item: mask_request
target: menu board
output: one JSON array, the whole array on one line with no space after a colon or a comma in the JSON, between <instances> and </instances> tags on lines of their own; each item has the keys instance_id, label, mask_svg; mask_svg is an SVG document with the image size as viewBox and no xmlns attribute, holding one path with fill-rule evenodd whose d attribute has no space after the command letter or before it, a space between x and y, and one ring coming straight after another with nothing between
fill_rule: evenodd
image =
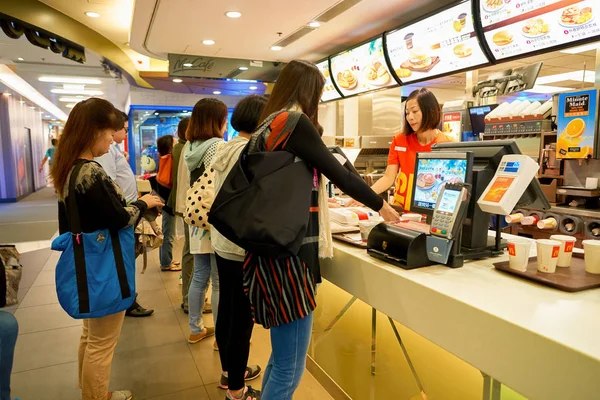
<instances>
[{"instance_id":1,"label":"menu board","mask_svg":"<svg viewBox=\"0 0 600 400\"><path fill-rule=\"evenodd\" d=\"M391 64L397 75L403 83L407 83L427 79L465 69L471 69L489 62L482 50L474 29L473 18L471 10L471 2L467 1L442 11L432 16L386 35L386 47Z\"/></svg>"},{"instance_id":2,"label":"menu board","mask_svg":"<svg viewBox=\"0 0 600 400\"><path fill-rule=\"evenodd\" d=\"M382 38L378 38L372 41L355 48L339 54L331 58L331 66L333 77L338 87L344 96L348 96L395 85L396 83L389 72L387 68L383 52L383 42Z\"/></svg>"},{"instance_id":3,"label":"menu board","mask_svg":"<svg viewBox=\"0 0 600 400\"><path fill-rule=\"evenodd\" d=\"M558 137L556 147L557 152L556 157L560 159L578 159L592 157L598 157L596 153L598 112L598 90L592 89L575 92L565 93L561 93L558 100L559 104L557 125Z\"/></svg>"},{"instance_id":4,"label":"menu board","mask_svg":"<svg viewBox=\"0 0 600 400\"><path fill-rule=\"evenodd\" d=\"M481 19L485 38L494 56L498 60L521 55L596 37L600 37L600 25L596 17L600 10L600 2L596 0L480 0Z\"/></svg>"},{"instance_id":5,"label":"menu board","mask_svg":"<svg viewBox=\"0 0 600 400\"><path fill-rule=\"evenodd\" d=\"M320 101L328 101L338 99L342 97L335 88L330 75L329 64L329 60L324 60L326 61L321 62L316 65L324 76L326 80L322 97Z\"/></svg>"}]
</instances>

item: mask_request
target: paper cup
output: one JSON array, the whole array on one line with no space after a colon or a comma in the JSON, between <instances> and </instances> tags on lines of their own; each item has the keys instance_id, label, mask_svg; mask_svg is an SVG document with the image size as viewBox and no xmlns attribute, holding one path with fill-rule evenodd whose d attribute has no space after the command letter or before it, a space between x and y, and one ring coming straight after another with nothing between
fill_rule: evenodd
<instances>
[{"instance_id":1,"label":"paper cup","mask_svg":"<svg viewBox=\"0 0 600 400\"><path fill-rule=\"evenodd\" d=\"M531 244L532 242L529 240L517 238L508 239L509 266L512 269L523 272L527 270L529 259Z\"/></svg>"},{"instance_id":2,"label":"paper cup","mask_svg":"<svg viewBox=\"0 0 600 400\"><path fill-rule=\"evenodd\" d=\"M576 240L574 237L565 235L552 235L549 239L554 240L561 242L561 246L560 249L557 263L557 267L570 267L572 258L573 250Z\"/></svg>"},{"instance_id":3,"label":"paper cup","mask_svg":"<svg viewBox=\"0 0 600 400\"><path fill-rule=\"evenodd\" d=\"M381 222L377 221L372 221L368 220L370 221L359 221L359 225L361 236L363 242L367 242L368 238L369 235L373 228L379 224Z\"/></svg>"},{"instance_id":4,"label":"paper cup","mask_svg":"<svg viewBox=\"0 0 600 400\"><path fill-rule=\"evenodd\" d=\"M600 274L600 240L583 240L584 251L585 265L585 269L588 273L595 274Z\"/></svg>"},{"instance_id":5,"label":"paper cup","mask_svg":"<svg viewBox=\"0 0 600 400\"><path fill-rule=\"evenodd\" d=\"M537 249L537 253L538 271L545 273L555 273L559 254L560 252L561 242L554 240L542 239L536 241Z\"/></svg>"}]
</instances>

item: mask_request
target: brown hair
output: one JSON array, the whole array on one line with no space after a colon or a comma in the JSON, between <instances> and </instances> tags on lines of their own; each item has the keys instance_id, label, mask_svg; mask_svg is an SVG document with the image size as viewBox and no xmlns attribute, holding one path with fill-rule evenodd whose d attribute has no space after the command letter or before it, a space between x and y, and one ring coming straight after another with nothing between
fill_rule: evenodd
<instances>
[{"instance_id":1,"label":"brown hair","mask_svg":"<svg viewBox=\"0 0 600 400\"><path fill-rule=\"evenodd\" d=\"M186 141L186 132L190 121L190 117L185 117L180 120L180 121L178 125L177 135L180 140Z\"/></svg>"},{"instance_id":2,"label":"brown hair","mask_svg":"<svg viewBox=\"0 0 600 400\"><path fill-rule=\"evenodd\" d=\"M300 60L293 60L283 69L278 78L260 119L261 123L270 115L278 111L290 108L297 104L313 123L318 130L322 131L318 122L318 107L325 83L325 78L317 67L312 63Z\"/></svg>"},{"instance_id":3,"label":"brown hair","mask_svg":"<svg viewBox=\"0 0 600 400\"><path fill-rule=\"evenodd\" d=\"M102 131L109 129L117 131L123 128L124 124L120 112L107 100L96 98L90 98L76 104L70 113L60 137L60 144L57 148L54 162L50 172L56 189L65 198L67 194L63 192L70 171L81 154L92 147Z\"/></svg>"},{"instance_id":4,"label":"brown hair","mask_svg":"<svg viewBox=\"0 0 600 400\"><path fill-rule=\"evenodd\" d=\"M222 127L227 119L228 110L226 105L218 99L210 98L203 98L197 102L193 109L190 121L185 135L187 140L191 142L211 139L212 138L222 138Z\"/></svg>"},{"instance_id":5,"label":"brown hair","mask_svg":"<svg viewBox=\"0 0 600 400\"><path fill-rule=\"evenodd\" d=\"M425 88L421 88L413 91L407 99L405 104L407 104L409 100L416 100L421 111L422 115L422 120L420 126L420 132L438 128L441 122L441 109L438 100L432 92ZM405 108L404 117L404 134L409 135L415 133L415 132L407 121L407 113Z\"/></svg>"}]
</instances>

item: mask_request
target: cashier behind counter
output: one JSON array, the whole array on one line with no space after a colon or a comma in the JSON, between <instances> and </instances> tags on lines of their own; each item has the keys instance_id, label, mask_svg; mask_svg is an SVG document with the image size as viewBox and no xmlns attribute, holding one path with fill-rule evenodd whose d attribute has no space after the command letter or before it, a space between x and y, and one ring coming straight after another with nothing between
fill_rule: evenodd
<instances>
[{"instance_id":1,"label":"cashier behind counter","mask_svg":"<svg viewBox=\"0 0 600 400\"><path fill-rule=\"evenodd\" d=\"M438 129L441 122L441 108L434 94L426 88L421 88L412 92L407 99L404 124L404 131L395 136L391 145L388 158L388 164L384 176L372 186L373 191L379 194L389 189L395 181L395 192L391 204L400 207L406 211L410 210L416 156L417 152L430 152L433 145L437 143L451 142L452 140ZM360 205L352 200L348 205L353 206Z\"/></svg>"}]
</instances>

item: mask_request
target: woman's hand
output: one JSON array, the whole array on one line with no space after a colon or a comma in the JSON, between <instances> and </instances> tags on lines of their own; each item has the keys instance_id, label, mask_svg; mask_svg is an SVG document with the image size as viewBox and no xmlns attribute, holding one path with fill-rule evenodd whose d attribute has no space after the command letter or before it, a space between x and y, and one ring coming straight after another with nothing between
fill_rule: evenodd
<instances>
[{"instance_id":1,"label":"woman's hand","mask_svg":"<svg viewBox=\"0 0 600 400\"><path fill-rule=\"evenodd\" d=\"M399 214L393 207L389 205L389 203L384 201L384 205L383 206L379 211L379 212L382 218L383 217L386 222L394 222L399 220L400 219L400 215Z\"/></svg>"},{"instance_id":2,"label":"woman's hand","mask_svg":"<svg viewBox=\"0 0 600 400\"><path fill-rule=\"evenodd\" d=\"M156 196L149 194L147 194L138 199L146 203L149 209L157 207L161 207L165 205L164 204L158 196Z\"/></svg>"},{"instance_id":3,"label":"woman's hand","mask_svg":"<svg viewBox=\"0 0 600 400\"><path fill-rule=\"evenodd\" d=\"M346 207L364 207L364 205L356 200L352 199L346 204Z\"/></svg>"}]
</instances>

